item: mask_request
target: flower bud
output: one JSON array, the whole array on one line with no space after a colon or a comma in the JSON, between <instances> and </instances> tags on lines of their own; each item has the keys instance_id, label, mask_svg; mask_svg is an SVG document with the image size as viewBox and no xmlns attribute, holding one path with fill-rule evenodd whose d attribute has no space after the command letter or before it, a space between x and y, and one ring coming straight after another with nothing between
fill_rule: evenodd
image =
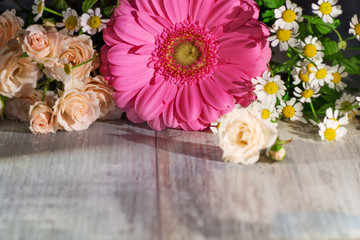
<instances>
[{"instance_id":1,"label":"flower bud","mask_svg":"<svg viewBox=\"0 0 360 240\"><path fill-rule=\"evenodd\" d=\"M281 161L285 158L286 154L286 150L280 145L278 145L274 148L273 146L269 152L269 156L272 160L277 161Z\"/></svg>"},{"instance_id":2,"label":"flower bud","mask_svg":"<svg viewBox=\"0 0 360 240\"><path fill-rule=\"evenodd\" d=\"M338 44L339 49L344 50L346 49L347 45L346 41L340 41Z\"/></svg>"}]
</instances>

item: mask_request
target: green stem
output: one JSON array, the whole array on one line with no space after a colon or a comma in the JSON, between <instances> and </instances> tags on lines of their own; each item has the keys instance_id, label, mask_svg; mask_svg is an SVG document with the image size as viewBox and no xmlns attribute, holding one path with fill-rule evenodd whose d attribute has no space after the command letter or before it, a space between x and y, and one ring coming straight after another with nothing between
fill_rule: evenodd
<instances>
[{"instance_id":1,"label":"green stem","mask_svg":"<svg viewBox=\"0 0 360 240\"><path fill-rule=\"evenodd\" d=\"M314 107L312 103L312 101L309 102L311 103L309 103L314 117L316 122L319 123L319 120L315 111Z\"/></svg>"},{"instance_id":2,"label":"green stem","mask_svg":"<svg viewBox=\"0 0 360 240\"><path fill-rule=\"evenodd\" d=\"M42 100L40 100L44 102L45 100L46 93L49 87L49 80L47 80L45 86L43 90Z\"/></svg>"},{"instance_id":3,"label":"green stem","mask_svg":"<svg viewBox=\"0 0 360 240\"><path fill-rule=\"evenodd\" d=\"M317 24L325 26L329 28L334 32L336 33L339 39L339 41L343 41L341 35L336 29L329 25L320 23L317 23Z\"/></svg>"},{"instance_id":4,"label":"green stem","mask_svg":"<svg viewBox=\"0 0 360 240\"><path fill-rule=\"evenodd\" d=\"M48 12L52 13L59 16L63 17L63 15L53 10L46 7L44 7L44 10Z\"/></svg>"},{"instance_id":5,"label":"green stem","mask_svg":"<svg viewBox=\"0 0 360 240\"><path fill-rule=\"evenodd\" d=\"M318 68L315 62L314 62L305 55L295 48L291 47L290 48L300 55L302 56L309 61L318 69Z\"/></svg>"},{"instance_id":6,"label":"green stem","mask_svg":"<svg viewBox=\"0 0 360 240\"><path fill-rule=\"evenodd\" d=\"M355 34L354 36L352 36L348 38L345 40L343 41L347 42L348 41L356 38Z\"/></svg>"},{"instance_id":7,"label":"green stem","mask_svg":"<svg viewBox=\"0 0 360 240\"><path fill-rule=\"evenodd\" d=\"M341 111L345 111L350 110L355 108L359 108L359 105L355 105L347 107L339 109L337 110Z\"/></svg>"},{"instance_id":8,"label":"green stem","mask_svg":"<svg viewBox=\"0 0 360 240\"><path fill-rule=\"evenodd\" d=\"M94 60L99 56L95 55L94 57L84 62L74 66L73 65L71 69L73 69L81 66L90 62Z\"/></svg>"}]
</instances>

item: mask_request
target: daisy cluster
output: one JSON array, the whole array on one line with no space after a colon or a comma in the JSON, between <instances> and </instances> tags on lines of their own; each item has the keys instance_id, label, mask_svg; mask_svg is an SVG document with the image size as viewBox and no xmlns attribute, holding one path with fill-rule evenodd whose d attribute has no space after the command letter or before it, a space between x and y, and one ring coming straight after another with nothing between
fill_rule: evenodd
<instances>
[{"instance_id":1,"label":"daisy cluster","mask_svg":"<svg viewBox=\"0 0 360 240\"><path fill-rule=\"evenodd\" d=\"M350 74L358 75L360 67L357 60L359 56L344 58L343 51L347 50L347 42L354 39L360 40L360 26L358 16L354 14L349 24L349 36L345 41L336 29L340 24L338 16L342 14L342 10L337 0L322 0L312 3L313 16L303 15L303 9L293 2L287 1L274 1L271 5L264 1L257 1L262 9L266 9L262 15L263 21L268 24L271 35L268 40L273 48L279 46L280 52L285 52L290 59L286 62L280 64L272 62L269 66L269 71L264 72L262 76L252 80L254 87L254 92L263 110L262 118L275 122L280 119L294 120L316 124L319 128L319 134L322 140L329 141L337 140L346 134L346 130L343 126L358 114L359 103L360 99L349 93L349 88L343 80ZM338 42L334 41L326 35L332 32L336 33L338 37ZM282 2L280 6L274 6L274 2Z\"/></svg>"}]
</instances>

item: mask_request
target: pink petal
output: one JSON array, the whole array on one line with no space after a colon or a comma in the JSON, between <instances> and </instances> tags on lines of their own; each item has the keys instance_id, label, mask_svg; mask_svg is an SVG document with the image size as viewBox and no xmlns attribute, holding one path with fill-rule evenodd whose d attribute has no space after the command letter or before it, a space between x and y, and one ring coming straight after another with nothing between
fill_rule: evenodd
<instances>
[{"instance_id":1,"label":"pink petal","mask_svg":"<svg viewBox=\"0 0 360 240\"><path fill-rule=\"evenodd\" d=\"M139 93L139 94L136 99L135 104L135 111L138 113L139 117L147 121L153 120L154 119L158 117L160 113L164 110L165 106L163 102L165 97L165 95L168 90L168 86L166 82L162 82L156 85L148 85L143 88Z\"/></svg>"},{"instance_id":2,"label":"pink petal","mask_svg":"<svg viewBox=\"0 0 360 240\"><path fill-rule=\"evenodd\" d=\"M214 108L210 105L208 104L204 104L203 102L202 107L202 112L200 116L200 118L203 122L208 123L214 122L215 120L219 119L220 115L220 111Z\"/></svg>"},{"instance_id":3,"label":"pink petal","mask_svg":"<svg viewBox=\"0 0 360 240\"><path fill-rule=\"evenodd\" d=\"M115 89L119 91L127 91L141 88L147 84L153 75L153 69L149 69L149 70L138 75L131 76L115 77L112 78L112 84Z\"/></svg>"},{"instance_id":4,"label":"pink petal","mask_svg":"<svg viewBox=\"0 0 360 240\"><path fill-rule=\"evenodd\" d=\"M257 42L251 39L245 39L234 38L230 39L227 39L219 43L219 54L220 59L225 59L229 61L227 62L239 64L244 63L248 63L249 61L249 56L251 56L250 60L258 58L261 52L260 46L258 46Z\"/></svg>"},{"instance_id":5,"label":"pink petal","mask_svg":"<svg viewBox=\"0 0 360 240\"><path fill-rule=\"evenodd\" d=\"M152 43L156 42L155 41L154 35L151 34L135 21L134 17L130 16L123 15L116 18L115 24L114 27L115 33L124 41L130 43L128 44L137 45L142 45Z\"/></svg>"},{"instance_id":6,"label":"pink petal","mask_svg":"<svg viewBox=\"0 0 360 240\"><path fill-rule=\"evenodd\" d=\"M187 122L189 122L197 119L199 116L201 112L201 103L202 103L200 90L196 84L191 84L193 85L185 85L180 88L177 95L176 100L176 111L180 118Z\"/></svg>"},{"instance_id":7,"label":"pink petal","mask_svg":"<svg viewBox=\"0 0 360 240\"><path fill-rule=\"evenodd\" d=\"M117 91L114 93L114 99L118 107L123 110L126 109L133 107L135 102L135 98L139 90L133 90L131 91L127 91L123 92Z\"/></svg>"},{"instance_id":8,"label":"pink petal","mask_svg":"<svg viewBox=\"0 0 360 240\"><path fill-rule=\"evenodd\" d=\"M164 110L162 114L164 122L165 123L167 127L173 128L177 128L179 126L179 122L176 116L175 109L175 101L171 102L170 102Z\"/></svg>"},{"instance_id":9,"label":"pink petal","mask_svg":"<svg viewBox=\"0 0 360 240\"><path fill-rule=\"evenodd\" d=\"M117 7L116 8L114 12L114 16L119 16L129 14L127 15L132 14L130 13L134 11L137 9L134 9L128 1L122 1L120 5Z\"/></svg>"},{"instance_id":10,"label":"pink petal","mask_svg":"<svg viewBox=\"0 0 360 240\"><path fill-rule=\"evenodd\" d=\"M136 113L134 109L135 108L131 108L127 110L126 115L128 119L129 120L134 123L139 123L146 122L140 118L139 117Z\"/></svg>"},{"instance_id":11,"label":"pink petal","mask_svg":"<svg viewBox=\"0 0 360 240\"><path fill-rule=\"evenodd\" d=\"M181 22L186 19L187 19L189 4L188 0L163 0L164 6L164 7L169 18L172 22L174 24Z\"/></svg>"},{"instance_id":12,"label":"pink petal","mask_svg":"<svg viewBox=\"0 0 360 240\"><path fill-rule=\"evenodd\" d=\"M200 21L198 22L204 23L210 12L214 4L214 0L193 0L195 1L190 1L189 11L189 15L193 20L195 22Z\"/></svg>"},{"instance_id":13,"label":"pink petal","mask_svg":"<svg viewBox=\"0 0 360 240\"><path fill-rule=\"evenodd\" d=\"M227 64L220 66L214 73L212 77L214 81L220 85L225 91L228 91L237 87L236 84L245 81L250 81L250 78L244 73L238 69L234 67L235 66L230 64Z\"/></svg>"},{"instance_id":14,"label":"pink petal","mask_svg":"<svg viewBox=\"0 0 360 240\"><path fill-rule=\"evenodd\" d=\"M106 44L110 46L116 45L117 44L121 42L123 42L122 41L115 32L113 26L113 24L115 21L114 17L107 25L107 27L102 30L103 32L103 38Z\"/></svg>"},{"instance_id":15,"label":"pink petal","mask_svg":"<svg viewBox=\"0 0 360 240\"><path fill-rule=\"evenodd\" d=\"M144 65L139 65L138 69L130 66L122 66L110 65L109 69L111 74L115 77L125 77L142 76L147 72L150 71L154 72L152 68L149 68ZM149 82L152 76L148 76L150 77L148 80Z\"/></svg>"},{"instance_id":16,"label":"pink petal","mask_svg":"<svg viewBox=\"0 0 360 240\"><path fill-rule=\"evenodd\" d=\"M166 126L164 122L161 117L157 118L156 118L147 122L150 128L151 128L158 131L162 130L166 128Z\"/></svg>"},{"instance_id":17,"label":"pink petal","mask_svg":"<svg viewBox=\"0 0 360 240\"><path fill-rule=\"evenodd\" d=\"M221 110L226 109L234 105L234 101L232 96L226 92L215 82L210 78L200 81L200 88L202 95L207 103L208 103L213 107L216 109Z\"/></svg>"},{"instance_id":18,"label":"pink petal","mask_svg":"<svg viewBox=\"0 0 360 240\"><path fill-rule=\"evenodd\" d=\"M150 54L154 51L155 47L153 44L146 44L148 45L144 45L139 48L135 51L136 54L147 55L152 55Z\"/></svg>"},{"instance_id":19,"label":"pink petal","mask_svg":"<svg viewBox=\"0 0 360 240\"><path fill-rule=\"evenodd\" d=\"M151 34L154 35L162 33L165 27L169 27L170 25L170 23L165 19L157 20L162 17L158 16L152 16L144 12L139 12L141 11L137 12L138 20L141 26ZM164 22L168 24L164 25L163 24Z\"/></svg>"},{"instance_id":20,"label":"pink petal","mask_svg":"<svg viewBox=\"0 0 360 240\"><path fill-rule=\"evenodd\" d=\"M181 128L187 131L197 131L202 130L207 128L209 124L205 124L203 123L199 120L194 120L194 121L182 123L180 125Z\"/></svg>"},{"instance_id":21,"label":"pink petal","mask_svg":"<svg viewBox=\"0 0 360 240\"><path fill-rule=\"evenodd\" d=\"M218 0L215 4L209 16L204 24L210 29L214 26L222 25L223 24L230 21L234 16L235 14L236 7L239 7L240 0Z\"/></svg>"},{"instance_id":22,"label":"pink petal","mask_svg":"<svg viewBox=\"0 0 360 240\"><path fill-rule=\"evenodd\" d=\"M122 45L118 45L114 46L108 51L107 58L110 63L119 66L132 66L132 67L141 65L146 67L148 63L151 56L152 55L147 55L127 54L125 53L120 51L119 48L120 48L125 44L120 44Z\"/></svg>"}]
</instances>

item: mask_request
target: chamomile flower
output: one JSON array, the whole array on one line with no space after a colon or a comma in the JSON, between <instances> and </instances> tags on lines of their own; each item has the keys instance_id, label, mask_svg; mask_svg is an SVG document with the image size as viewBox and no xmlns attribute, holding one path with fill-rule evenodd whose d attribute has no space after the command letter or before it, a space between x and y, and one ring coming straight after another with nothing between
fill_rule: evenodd
<instances>
[{"instance_id":1,"label":"chamomile flower","mask_svg":"<svg viewBox=\"0 0 360 240\"><path fill-rule=\"evenodd\" d=\"M334 5L339 1L337 0L319 0L317 5L313 3L312 5L313 13L317 14L322 19L324 23L333 23L333 18L335 18L342 14L341 6L339 5Z\"/></svg>"},{"instance_id":2,"label":"chamomile flower","mask_svg":"<svg viewBox=\"0 0 360 240\"><path fill-rule=\"evenodd\" d=\"M317 62L321 62L323 57L324 57L324 48L322 44L318 39L317 37L314 37L310 35L309 36L305 38L304 42L300 40L297 46L297 49L298 47L300 51L302 51L305 56L309 59ZM302 56L301 54L300 57L304 58L303 54Z\"/></svg>"},{"instance_id":3,"label":"chamomile flower","mask_svg":"<svg viewBox=\"0 0 360 240\"><path fill-rule=\"evenodd\" d=\"M32 7L32 13L37 15L34 18L34 20L35 22L39 20L40 17L42 17L45 6L45 0L35 0L34 3L34 5Z\"/></svg>"},{"instance_id":4,"label":"chamomile flower","mask_svg":"<svg viewBox=\"0 0 360 240\"><path fill-rule=\"evenodd\" d=\"M280 28L278 24L274 24L272 28L269 31L275 34L267 39L271 42L271 47L276 47L278 44L280 48L280 51L287 51L289 47L295 47L297 43L296 37L297 37L299 33L296 29L293 29L289 30Z\"/></svg>"},{"instance_id":5,"label":"chamomile flower","mask_svg":"<svg viewBox=\"0 0 360 240\"><path fill-rule=\"evenodd\" d=\"M348 117L346 116L342 116L344 117L339 118L339 111L337 110L333 111L333 110L331 107L326 110L326 116L324 118L323 122L325 123L331 120L332 121L334 121L338 123L338 127L337 128L341 126L346 125L350 122L348 122Z\"/></svg>"},{"instance_id":6,"label":"chamomile flower","mask_svg":"<svg viewBox=\"0 0 360 240\"><path fill-rule=\"evenodd\" d=\"M289 0L287 0L285 5L280 7L280 8L274 10L275 18L277 18L275 24L279 26L280 28L285 29L289 29L289 30L294 28L297 31L299 28L298 22L302 22L303 21L302 12L302 8L297 6L297 4L293 3Z\"/></svg>"},{"instance_id":7,"label":"chamomile flower","mask_svg":"<svg viewBox=\"0 0 360 240\"><path fill-rule=\"evenodd\" d=\"M277 111L276 112L275 104L267 102L258 102L259 106L258 106L261 113L261 118L265 120L274 121L275 121L278 119L279 115Z\"/></svg>"},{"instance_id":8,"label":"chamomile flower","mask_svg":"<svg viewBox=\"0 0 360 240\"><path fill-rule=\"evenodd\" d=\"M333 78L332 73L336 72L335 71L335 70L328 66L324 64L317 64L317 69L315 66L311 67L311 70L312 72L309 77L315 79L311 82L317 86L324 86L325 81L327 83L329 83Z\"/></svg>"},{"instance_id":9,"label":"chamomile flower","mask_svg":"<svg viewBox=\"0 0 360 240\"><path fill-rule=\"evenodd\" d=\"M102 15L100 12L100 8L96 8L95 11L91 9L88 10L88 13L83 13L80 19L80 24L82 27L83 32L87 32L88 34L93 35L100 31L104 28L106 27L106 23L110 21L109 19L101 19Z\"/></svg>"},{"instance_id":10,"label":"chamomile flower","mask_svg":"<svg viewBox=\"0 0 360 240\"><path fill-rule=\"evenodd\" d=\"M340 99L336 100L335 105L335 109L339 110L340 114L340 116L346 116L350 119L356 116L357 115L359 115L359 111L357 107L353 108L351 107L358 105L358 102L356 101L356 97L350 94L344 93L343 94Z\"/></svg>"},{"instance_id":11,"label":"chamomile flower","mask_svg":"<svg viewBox=\"0 0 360 240\"><path fill-rule=\"evenodd\" d=\"M59 27L64 27L64 29L60 31L65 34L72 35L74 34L72 33L79 31L80 27L79 26L78 19L78 15L76 11L73 9L69 8L65 11L63 11L62 10L63 20L64 21L56 23L56 26Z\"/></svg>"},{"instance_id":12,"label":"chamomile flower","mask_svg":"<svg viewBox=\"0 0 360 240\"><path fill-rule=\"evenodd\" d=\"M300 97L299 101L303 103L308 102L306 103L310 103L312 98L316 98L320 96L319 91L320 91L320 87L316 85L308 83L304 83L303 86L304 90L300 89L299 87L295 87L294 92L293 92L296 97Z\"/></svg>"},{"instance_id":13,"label":"chamomile flower","mask_svg":"<svg viewBox=\"0 0 360 240\"><path fill-rule=\"evenodd\" d=\"M294 97L289 100L285 102L281 101L280 103L281 104L277 106L277 112L285 118L290 120L292 121L296 121L296 120L304 122L303 113L302 114L303 107L302 103L298 102L296 102L296 97L295 99Z\"/></svg>"},{"instance_id":14,"label":"chamomile flower","mask_svg":"<svg viewBox=\"0 0 360 240\"><path fill-rule=\"evenodd\" d=\"M293 78L294 79L293 84L296 85L300 84L301 82L305 83L314 81L313 80L314 76L312 75L313 78L311 80L310 78L310 74L314 72L310 69L315 66L309 61L305 59L304 61L300 61L296 63L291 72L291 74ZM315 62L317 65L319 62L318 63Z\"/></svg>"},{"instance_id":15,"label":"chamomile flower","mask_svg":"<svg viewBox=\"0 0 360 240\"><path fill-rule=\"evenodd\" d=\"M341 91L348 85L342 81L342 78L344 78L348 76L348 74L349 73L345 72L345 67L338 64L337 65L333 67L334 73L332 73L333 79L328 83L330 88L335 89L338 91Z\"/></svg>"},{"instance_id":16,"label":"chamomile flower","mask_svg":"<svg viewBox=\"0 0 360 240\"><path fill-rule=\"evenodd\" d=\"M322 140L330 142L331 141L338 140L344 136L346 135L347 130L343 127L338 127L338 122L331 120L329 120L329 121L321 123L318 125L320 129L319 132L319 134Z\"/></svg>"},{"instance_id":17,"label":"chamomile flower","mask_svg":"<svg viewBox=\"0 0 360 240\"><path fill-rule=\"evenodd\" d=\"M356 97L356 101L358 102L360 108L360 97Z\"/></svg>"},{"instance_id":18,"label":"chamomile flower","mask_svg":"<svg viewBox=\"0 0 360 240\"><path fill-rule=\"evenodd\" d=\"M352 18L350 24L350 26L349 33L352 34L360 41L360 26L359 19L356 13Z\"/></svg>"},{"instance_id":19,"label":"chamomile flower","mask_svg":"<svg viewBox=\"0 0 360 240\"><path fill-rule=\"evenodd\" d=\"M256 95L259 101L263 102L265 101L271 103L275 103L276 101L276 97L280 99L283 95L284 97L286 87L285 86L279 75L274 76L276 77L271 77L271 73L267 71L265 71L262 76L263 77L257 77L256 79L252 79L252 83L255 84L255 88L254 92Z\"/></svg>"}]
</instances>

